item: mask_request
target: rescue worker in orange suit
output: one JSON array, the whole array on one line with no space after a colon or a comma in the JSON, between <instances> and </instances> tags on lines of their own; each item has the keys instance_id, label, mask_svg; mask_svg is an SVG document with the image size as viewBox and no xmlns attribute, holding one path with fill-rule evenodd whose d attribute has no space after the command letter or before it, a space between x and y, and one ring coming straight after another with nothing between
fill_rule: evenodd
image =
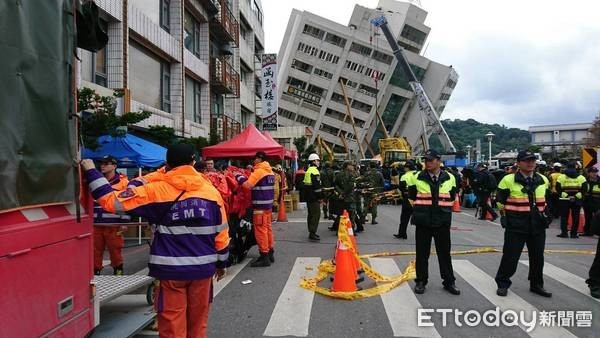
<instances>
[{"instance_id":1,"label":"rescue worker in orange suit","mask_svg":"<svg viewBox=\"0 0 600 338\"><path fill-rule=\"evenodd\" d=\"M111 212L127 212L132 215L146 217L154 226L154 237L151 245L149 263L149 275L159 280L159 285L155 291L155 305L158 321L159 337L205 337L212 294L212 281L214 275L218 280L224 277L229 253L229 241L227 220L223 201L219 193L205 177L194 169L194 148L189 144L176 144L167 150L167 167L164 174L154 176L154 180L146 184L141 180L134 180L135 187L131 186L125 190L114 191L106 179L96 170L91 160L82 160L81 165L89 184L92 195L102 207Z\"/></svg>"},{"instance_id":2,"label":"rescue worker in orange suit","mask_svg":"<svg viewBox=\"0 0 600 338\"><path fill-rule=\"evenodd\" d=\"M262 151L258 151L253 159L253 170L248 178L236 172L236 179L242 188L251 190L252 198L254 233L259 250L260 256L251 263L251 267L266 267L274 263L274 241L272 229L272 212L273 206L275 177L272 168L266 160L266 153Z\"/></svg>"},{"instance_id":3,"label":"rescue worker in orange suit","mask_svg":"<svg viewBox=\"0 0 600 338\"><path fill-rule=\"evenodd\" d=\"M98 203L94 203L94 273L99 276L103 268L103 255L105 248L108 248L110 260L114 275L123 275L123 261L122 250L124 246L124 239L122 233L122 228L116 224L130 222L130 215L119 215L106 211ZM100 160L100 171L114 190L122 190L126 188L128 184L128 180L126 176L116 172L117 166L117 160L113 156L107 155Z\"/></svg>"}]
</instances>

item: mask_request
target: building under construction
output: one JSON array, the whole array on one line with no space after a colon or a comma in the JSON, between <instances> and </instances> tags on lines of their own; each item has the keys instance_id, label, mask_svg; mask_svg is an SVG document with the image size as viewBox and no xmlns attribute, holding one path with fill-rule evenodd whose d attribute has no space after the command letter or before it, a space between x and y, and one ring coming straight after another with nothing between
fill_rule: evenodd
<instances>
[{"instance_id":1,"label":"building under construction","mask_svg":"<svg viewBox=\"0 0 600 338\"><path fill-rule=\"evenodd\" d=\"M458 75L452 66L445 66L421 56L430 28L424 24L427 13L418 4L388 0L380 0L377 8L372 9L356 5L348 25L342 25L306 11L293 10L288 23L284 39L279 52L279 124L285 126L304 124L314 129L313 139L318 135L333 147L334 152L341 153L349 151L355 156L360 156L358 140L367 154L373 156L379 152L377 143L385 134L381 122L391 136L406 136L413 147L420 148L424 128L420 109L413 99L414 95L409 84L409 77L403 72L383 34L369 22L378 16L385 15L392 33L401 47L416 77L422 84L438 115L442 113L458 80Z\"/></svg>"}]
</instances>

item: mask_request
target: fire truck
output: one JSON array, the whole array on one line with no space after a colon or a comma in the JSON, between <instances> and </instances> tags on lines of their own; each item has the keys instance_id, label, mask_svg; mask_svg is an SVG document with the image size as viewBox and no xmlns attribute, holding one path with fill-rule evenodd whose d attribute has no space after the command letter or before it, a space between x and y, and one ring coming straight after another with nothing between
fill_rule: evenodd
<instances>
[{"instance_id":1,"label":"fire truck","mask_svg":"<svg viewBox=\"0 0 600 338\"><path fill-rule=\"evenodd\" d=\"M78 0L56 0L52 1L6 1L1 5L0 18L2 29L0 36L0 172L0 291L0 337L82 337L90 334L96 327L94 336L114 336L107 327L97 327L101 315L108 321L112 318L125 318L118 313L118 305L110 302L134 289L149 284L152 278L144 276L93 276L93 204L78 164L80 152L77 131L78 118L76 105L77 47L99 50L105 43L104 32L95 30L94 17L98 10L92 2L81 4ZM153 316L147 303L136 311L127 310L139 317L132 332L151 321ZM130 335L126 326L120 326L120 335ZM104 311L100 310L101 305L110 303Z\"/></svg>"}]
</instances>

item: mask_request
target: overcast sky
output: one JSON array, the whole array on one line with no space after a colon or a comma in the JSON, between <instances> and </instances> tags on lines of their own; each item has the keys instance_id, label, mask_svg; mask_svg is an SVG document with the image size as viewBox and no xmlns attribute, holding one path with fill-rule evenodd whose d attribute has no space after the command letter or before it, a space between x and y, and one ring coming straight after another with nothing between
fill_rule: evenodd
<instances>
[{"instance_id":1,"label":"overcast sky","mask_svg":"<svg viewBox=\"0 0 600 338\"><path fill-rule=\"evenodd\" d=\"M421 0L422 7L429 13L425 23L432 28L426 44L425 56L442 64L453 65L460 77L442 118L473 118L481 122L502 124L526 129L530 125L582 122L591 122L600 110L600 1L588 0L556 1L552 0ZM371 8L377 7L378 0L262 0L264 10L266 51L278 53L292 8L306 10L334 21L347 25L355 4Z\"/></svg>"}]
</instances>

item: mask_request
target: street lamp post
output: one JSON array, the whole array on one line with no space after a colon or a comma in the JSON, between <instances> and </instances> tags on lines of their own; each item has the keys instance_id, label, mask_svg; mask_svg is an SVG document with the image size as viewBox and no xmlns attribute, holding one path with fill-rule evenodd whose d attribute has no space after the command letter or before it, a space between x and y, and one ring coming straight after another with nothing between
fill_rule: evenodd
<instances>
[{"instance_id":1,"label":"street lamp post","mask_svg":"<svg viewBox=\"0 0 600 338\"><path fill-rule=\"evenodd\" d=\"M491 145L492 140L495 135L490 130L485 136L487 137L488 141L488 167L491 167L492 154Z\"/></svg>"},{"instance_id":2,"label":"street lamp post","mask_svg":"<svg viewBox=\"0 0 600 338\"><path fill-rule=\"evenodd\" d=\"M471 154L470 152L472 147L471 145L467 145L466 147L467 151L467 165L470 165L471 161Z\"/></svg>"}]
</instances>

